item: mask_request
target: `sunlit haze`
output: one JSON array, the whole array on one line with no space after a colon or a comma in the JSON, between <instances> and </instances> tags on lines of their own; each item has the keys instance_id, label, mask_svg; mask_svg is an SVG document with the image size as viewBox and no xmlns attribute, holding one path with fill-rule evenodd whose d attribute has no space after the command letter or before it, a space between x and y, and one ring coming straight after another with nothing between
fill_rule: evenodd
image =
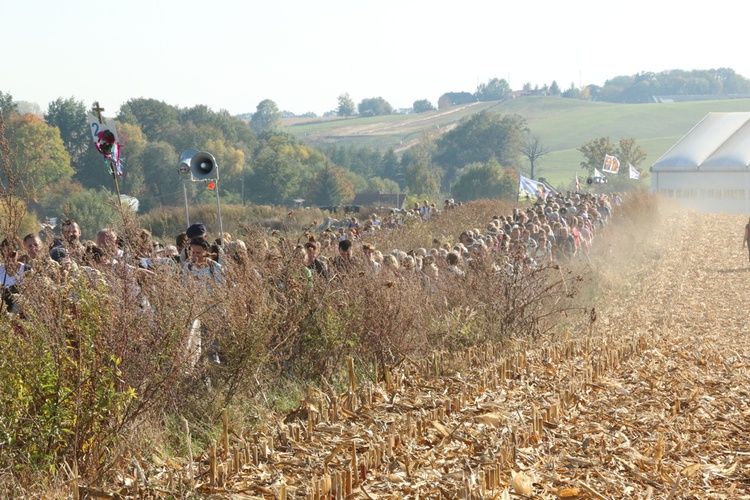
<instances>
[{"instance_id":1,"label":"sunlit haze","mask_svg":"<svg viewBox=\"0 0 750 500\"><path fill-rule=\"evenodd\" d=\"M746 18L735 13L736 2L716 1L693 9L683 2L649 2L549 1L526 2L387 0L372 2L346 0L200 1L127 0L122 2L36 1L0 0L0 55L0 91L11 94L15 101L37 102L43 110L58 97L100 103L111 116L129 99L143 97L186 108L199 104L236 114L254 112L259 101L271 98L282 111L322 113L336 108L338 95L348 93L355 103L369 97L383 97L395 108L410 108L415 100L429 99L434 105L444 92L472 91L491 78L505 78L515 90L527 83L542 86L556 81L561 89L588 84L602 85L613 76L678 69L730 68L750 78L750 60L746 53Z\"/></svg>"}]
</instances>

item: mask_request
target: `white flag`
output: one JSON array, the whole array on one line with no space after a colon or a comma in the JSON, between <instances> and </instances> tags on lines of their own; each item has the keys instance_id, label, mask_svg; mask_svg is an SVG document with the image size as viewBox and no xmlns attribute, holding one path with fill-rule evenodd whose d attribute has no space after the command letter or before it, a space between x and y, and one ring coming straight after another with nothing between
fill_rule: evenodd
<instances>
[{"instance_id":1,"label":"white flag","mask_svg":"<svg viewBox=\"0 0 750 500\"><path fill-rule=\"evenodd\" d=\"M598 169L594 168L594 178L603 178L604 176Z\"/></svg>"},{"instance_id":2,"label":"white flag","mask_svg":"<svg viewBox=\"0 0 750 500\"><path fill-rule=\"evenodd\" d=\"M633 167L630 163L628 163L629 171L629 178L631 179L638 180L640 177L640 172Z\"/></svg>"},{"instance_id":3,"label":"white flag","mask_svg":"<svg viewBox=\"0 0 750 500\"><path fill-rule=\"evenodd\" d=\"M605 154L605 157L602 170L604 172L615 174L619 173L620 161L614 156Z\"/></svg>"},{"instance_id":4,"label":"white flag","mask_svg":"<svg viewBox=\"0 0 750 500\"><path fill-rule=\"evenodd\" d=\"M548 190L544 184L540 182L527 178L523 176L519 176L519 195L522 194L528 193L529 195L533 195L545 200L547 195Z\"/></svg>"}]
</instances>

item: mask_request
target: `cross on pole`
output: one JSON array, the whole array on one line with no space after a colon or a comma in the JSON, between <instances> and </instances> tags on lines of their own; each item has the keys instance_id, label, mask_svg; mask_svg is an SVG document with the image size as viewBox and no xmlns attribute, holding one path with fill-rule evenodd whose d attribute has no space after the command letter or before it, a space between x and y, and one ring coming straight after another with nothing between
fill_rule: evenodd
<instances>
[{"instance_id":1,"label":"cross on pole","mask_svg":"<svg viewBox=\"0 0 750 500\"><path fill-rule=\"evenodd\" d=\"M114 185L116 190L118 202L121 210L122 210L122 201L118 184L115 166L111 160L108 160L110 166L110 170L113 178ZM105 109L100 106L98 101L95 101L91 110L95 113L100 124L103 124L102 113Z\"/></svg>"},{"instance_id":2,"label":"cross on pole","mask_svg":"<svg viewBox=\"0 0 750 500\"><path fill-rule=\"evenodd\" d=\"M102 118L101 112L105 111L105 109L100 107L99 102L95 101L92 110L93 111L95 112L99 122L101 124L103 123Z\"/></svg>"}]
</instances>

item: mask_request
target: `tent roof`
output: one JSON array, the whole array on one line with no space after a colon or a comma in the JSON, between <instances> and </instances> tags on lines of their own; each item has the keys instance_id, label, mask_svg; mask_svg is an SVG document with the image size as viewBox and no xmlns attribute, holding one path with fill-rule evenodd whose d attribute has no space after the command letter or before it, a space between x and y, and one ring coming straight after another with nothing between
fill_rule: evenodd
<instances>
[{"instance_id":1,"label":"tent roof","mask_svg":"<svg viewBox=\"0 0 750 500\"><path fill-rule=\"evenodd\" d=\"M750 112L717 112L710 113L658 160L651 167L651 171L745 171L750 170Z\"/></svg>"}]
</instances>

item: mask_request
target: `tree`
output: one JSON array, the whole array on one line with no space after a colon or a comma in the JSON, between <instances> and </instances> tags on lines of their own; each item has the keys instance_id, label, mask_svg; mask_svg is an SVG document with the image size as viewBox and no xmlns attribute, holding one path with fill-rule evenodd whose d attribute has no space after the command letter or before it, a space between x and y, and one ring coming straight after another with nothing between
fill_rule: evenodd
<instances>
[{"instance_id":1,"label":"tree","mask_svg":"<svg viewBox=\"0 0 750 500\"><path fill-rule=\"evenodd\" d=\"M264 204L289 204L294 198L303 197L305 190L313 175L326 167L329 163L328 159L320 152L302 143L289 134L280 133L266 136L255 155L252 162L253 173L249 176L252 188L250 195L254 202Z\"/></svg>"},{"instance_id":2,"label":"tree","mask_svg":"<svg viewBox=\"0 0 750 500\"><path fill-rule=\"evenodd\" d=\"M154 99L137 98L127 101L120 109L117 120L126 123L134 124L139 126L143 133L149 141L168 141L170 135L175 129L179 129L179 108Z\"/></svg>"},{"instance_id":3,"label":"tree","mask_svg":"<svg viewBox=\"0 0 750 500\"><path fill-rule=\"evenodd\" d=\"M28 114L14 117L10 122L10 137L8 142L10 156L17 179L30 197L35 198L40 194L45 186L72 177L74 171L70 165L70 156L64 146L58 129L49 126L36 116Z\"/></svg>"},{"instance_id":4,"label":"tree","mask_svg":"<svg viewBox=\"0 0 750 500\"><path fill-rule=\"evenodd\" d=\"M179 120L182 125L176 132L175 137L170 140L177 150L181 150L177 142L185 133L186 128L193 126L193 130L199 129L203 132L207 131L208 127L212 127L211 137L218 140L224 140L238 148L249 151L257 147L258 140L246 121L231 115L225 110L215 112L203 105L198 105L180 111ZM195 147L200 141L194 141L189 147Z\"/></svg>"},{"instance_id":5,"label":"tree","mask_svg":"<svg viewBox=\"0 0 750 500\"><path fill-rule=\"evenodd\" d=\"M430 101L426 99L421 99L423 100L418 100L413 103L413 109L414 113L421 113L434 110L436 109Z\"/></svg>"},{"instance_id":6,"label":"tree","mask_svg":"<svg viewBox=\"0 0 750 500\"><path fill-rule=\"evenodd\" d=\"M338 105L336 111L337 116L346 117L354 115L356 110L354 101L353 101L348 93L345 93L338 96Z\"/></svg>"},{"instance_id":7,"label":"tree","mask_svg":"<svg viewBox=\"0 0 750 500\"><path fill-rule=\"evenodd\" d=\"M486 163L495 158L500 164L517 166L519 162L520 147L523 135L526 130L526 121L520 115L501 115L487 111L483 111L463 119L456 128L450 131L437 141L437 150L433 159L436 163L445 169L445 176L442 187L446 190L454 182L457 170L471 163Z\"/></svg>"},{"instance_id":8,"label":"tree","mask_svg":"<svg viewBox=\"0 0 750 500\"><path fill-rule=\"evenodd\" d=\"M580 89L576 87L574 82L571 82L570 87L560 95L565 98L569 98L580 99L581 97L581 91Z\"/></svg>"},{"instance_id":9,"label":"tree","mask_svg":"<svg viewBox=\"0 0 750 500\"><path fill-rule=\"evenodd\" d=\"M82 231L82 239L94 239L98 230L107 227L113 227L118 219L117 200L111 191L101 188L99 189L83 189L75 191L66 198L60 210L60 217L74 220L78 223Z\"/></svg>"},{"instance_id":10,"label":"tree","mask_svg":"<svg viewBox=\"0 0 750 500\"><path fill-rule=\"evenodd\" d=\"M354 185L352 181L349 177L349 172L342 168L334 165L328 165L312 177L305 197L306 201L317 206L333 206L345 204L353 200L355 193Z\"/></svg>"},{"instance_id":11,"label":"tree","mask_svg":"<svg viewBox=\"0 0 750 500\"><path fill-rule=\"evenodd\" d=\"M382 168L380 172L376 174L386 179L392 180L396 182L403 181L403 168L400 161L393 148L389 148L383 156L382 161Z\"/></svg>"},{"instance_id":12,"label":"tree","mask_svg":"<svg viewBox=\"0 0 750 500\"><path fill-rule=\"evenodd\" d=\"M543 145L538 137L533 135L526 138L521 145L521 153L529 160L530 168L530 178L535 179L537 164L540 158L549 153L549 149Z\"/></svg>"},{"instance_id":13,"label":"tree","mask_svg":"<svg viewBox=\"0 0 750 500\"><path fill-rule=\"evenodd\" d=\"M404 186L407 191L414 194L435 194L440 192L440 188L442 173L439 168L434 165L432 160L433 154L432 155L433 141L426 140L408 150L402 159L402 163L404 170Z\"/></svg>"},{"instance_id":14,"label":"tree","mask_svg":"<svg viewBox=\"0 0 750 500\"><path fill-rule=\"evenodd\" d=\"M502 100L511 90L511 89L507 81L503 79L494 78L485 83L479 84L476 90L475 95L479 101L489 101Z\"/></svg>"},{"instance_id":15,"label":"tree","mask_svg":"<svg viewBox=\"0 0 750 500\"><path fill-rule=\"evenodd\" d=\"M281 129L281 122L280 113L278 107L274 101L269 99L265 99L258 104L256 108L256 112L252 115L250 122L250 128L257 134L265 132L275 132Z\"/></svg>"},{"instance_id":16,"label":"tree","mask_svg":"<svg viewBox=\"0 0 750 500\"><path fill-rule=\"evenodd\" d=\"M617 157L621 160L621 165L626 167L628 163L637 168L647 157L647 153L636 144L635 138L621 138L619 141L619 146L617 152Z\"/></svg>"},{"instance_id":17,"label":"tree","mask_svg":"<svg viewBox=\"0 0 750 500\"><path fill-rule=\"evenodd\" d=\"M581 162L581 166L587 169L591 173L594 168L601 169L606 154L617 157L620 162L619 174L604 173L608 180L609 188L617 190L627 190L639 185L630 181L628 163L636 167L644 161L647 155L635 142L634 138L620 138L618 145L613 144L609 137L600 137L584 144L578 150L585 156L585 161Z\"/></svg>"},{"instance_id":18,"label":"tree","mask_svg":"<svg viewBox=\"0 0 750 500\"><path fill-rule=\"evenodd\" d=\"M297 197L302 180L299 164L293 158L267 146L262 148L254 160L254 167L251 179L252 190L251 197L257 204L285 204Z\"/></svg>"},{"instance_id":19,"label":"tree","mask_svg":"<svg viewBox=\"0 0 750 500\"><path fill-rule=\"evenodd\" d=\"M16 107L19 114L32 114L41 117L43 113L41 108L39 104L35 102L25 101L19 101L16 103Z\"/></svg>"},{"instance_id":20,"label":"tree","mask_svg":"<svg viewBox=\"0 0 750 500\"><path fill-rule=\"evenodd\" d=\"M12 113L16 111L16 106L10 93L4 93L0 90L0 113L2 113L2 117L8 122L10 119Z\"/></svg>"},{"instance_id":21,"label":"tree","mask_svg":"<svg viewBox=\"0 0 750 500\"><path fill-rule=\"evenodd\" d=\"M84 155L93 145L93 139L87 123L87 113L85 104L81 101L77 101L72 97L67 99L59 98L49 104L48 109L44 116L46 123L59 129L61 139L71 158L71 165L78 172L81 168L81 163Z\"/></svg>"},{"instance_id":22,"label":"tree","mask_svg":"<svg viewBox=\"0 0 750 500\"><path fill-rule=\"evenodd\" d=\"M553 81L550 86L549 89L549 94L553 96L558 96L562 93L557 82Z\"/></svg>"},{"instance_id":23,"label":"tree","mask_svg":"<svg viewBox=\"0 0 750 500\"><path fill-rule=\"evenodd\" d=\"M605 155L616 155L617 151L615 144L611 141L609 137L600 137L584 143L578 150L584 155L585 159L579 165L584 168L592 175L594 168L601 169Z\"/></svg>"},{"instance_id":24,"label":"tree","mask_svg":"<svg viewBox=\"0 0 750 500\"><path fill-rule=\"evenodd\" d=\"M159 205L179 205L183 200L183 191L180 184L180 178L176 167L179 158L178 154L170 144L163 141L154 141L147 143L140 158L144 175L144 179L149 195L140 200L145 206L144 211Z\"/></svg>"},{"instance_id":25,"label":"tree","mask_svg":"<svg viewBox=\"0 0 750 500\"><path fill-rule=\"evenodd\" d=\"M485 163L475 163L468 165L461 170L457 181L451 189L451 195L461 200L468 201L479 199L515 199L518 192L518 176L512 169L505 169L495 160Z\"/></svg>"},{"instance_id":26,"label":"tree","mask_svg":"<svg viewBox=\"0 0 750 500\"><path fill-rule=\"evenodd\" d=\"M139 127L136 125L122 123L117 125L118 133L123 137L127 138L126 143L122 151L124 157L124 165L123 169L124 177L120 185L121 193L140 198L147 193L145 181L145 174L143 166L143 154L148 143ZM149 206L141 204L140 210L143 211ZM100 165L100 169L104 170L104 167Z\"/></svg>"},{"instance_id":27,"label":"tree","mask_svg":"<svg viewBox=\"0 0 750 500\"><path fill-rule=\"evenodd\" d=\"M393 110L392 106L387 101L381 97L377 97L373 98L366 98L361 101L358 106L358 111L361 116L379 116L392 114Z\"/></svg>"},{"instance_id":28,"label":"tree","mask_svg":"<svg viewBox=\"0 0 750 500\"><path fill-rule=\"evenodd\" d=\"M367 180L366 191L371 192L385 194L399 194L402 190L398 183L390 179L385 179L378 177L373 177Z\"/></svg>"}]
</instances>

